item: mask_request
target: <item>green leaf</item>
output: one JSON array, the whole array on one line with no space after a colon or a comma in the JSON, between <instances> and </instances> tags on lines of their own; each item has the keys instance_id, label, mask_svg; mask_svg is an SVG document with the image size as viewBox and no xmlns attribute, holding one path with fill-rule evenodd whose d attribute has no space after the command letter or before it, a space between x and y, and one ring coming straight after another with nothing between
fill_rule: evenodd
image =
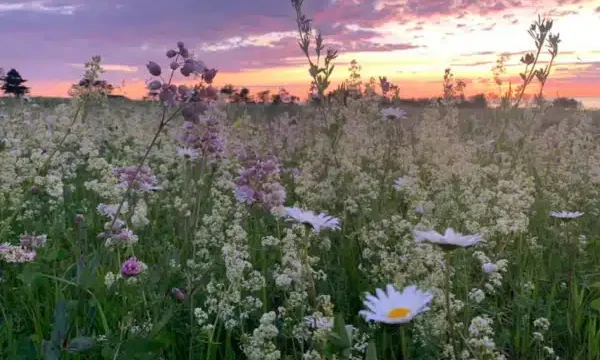
<instances>
[{"instance_id":1,"label":"green leaf","mask_svg":"<svg viewBox=\"0 0 600 360\"><path fill-rule=\"evenodd\" d=\"M67 304L65 300L61 300L56 306L54 310L54 321L51 336L51 340L52 344L59 346L66 337L68 329L68 319Z\"/></svg>"},{"instance_id":2,"label":"green leaf","mask_svg":"<svg viewBox=\"0 0 600 360\"><path fill-rule=\"evenodd\" d=\"M330 341L332 345L338 348L343 349L347 349L351 347L351 341L348 335L348 331L346 329L346 325L342 315L339 314L335 317L333 330L330 336Z\"/></svg>"},{"instance_id":3,"label":"green leaf","mask_svg":"<svg viewBox=\"0 0 600 360\"><path fill-rule=\"evenodd\" d=\"M160 321L152 327L152 333L153 335L158 334L163 327L169 322L173 315L173 311L172 309L168 309L163 315Z\"/></svg>"},{"instance_id":4,"label":"green leaf","mask_svg":"<svg viewBox=\"0 0 600 360\"><path fill-rule=\"evenodd\" d=\"M90 337L77 337L73 339L72 339L69 344L67 348L67 351L72 352L78 352L87 350L93 347L94 343L94 338Z\"/></svg>"},{"instance_id":5,"label":"green leaf","mask_svg":"<svg viewBox=\"0 0 600 360\"><path fill-rule=\"evenodd\" d=\"M598 298L594 300L590 303L590 306L594 309L598 311L600 311L600 298Z\"/></svg>"},{"instance_id":6,"label":"green leaf","mask_svg":"<svg viewBox=\"0 0 600 360\"><path fill-rule=\"evenodd\" d=\"M366 356L366 360L377 360L376 344L375 343L373 340L371 340L368 345Z\"/></svg>"}]
</instances>

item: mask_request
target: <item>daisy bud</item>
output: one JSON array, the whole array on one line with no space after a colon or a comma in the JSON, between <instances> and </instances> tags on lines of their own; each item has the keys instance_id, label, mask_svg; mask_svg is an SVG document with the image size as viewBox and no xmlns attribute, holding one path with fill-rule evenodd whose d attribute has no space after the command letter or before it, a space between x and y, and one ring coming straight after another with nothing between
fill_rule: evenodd
<instances>
[{"instance_id":1,"label":"daisy bud","mask_svg":"<svg viewBox=\"0 0 600 360\"><path fill-rule=\"evenodd\" d=\"M166 52L166 56L169 58L172 58L176 56L177 54L177 52L176 51L171 49Z\"/></svg>"},{"instance_id":2,"label":"daisy bud","mask_svg":"<svg viewBox=\"0 0 600 360\"><path fill-rule=\"evenodd\" d=\"M81 224L85 219L83 215L81 214L76 214L74 218L74 222L77 224Z\"/></svg>"},{"instance_id":3,"label":"daisy bud","mask_svg":"<svg viewBox=\"0 0 600 360\"><path fill-rule=\"evenodd\" d=\"M189 57L189 52L186 48L182 48L180 51L180 55L185 59Z\"/></svg>"},{"instance_id":4,"label":"daisy bud","mask_svg":"<svg viewBox=\"0 0 600 360\"><path fill-rule=\"evenodd\" d=\"M147 68L151 75L156 76L160 76L161 74L161 70L160 66L156 63L152 61L151 61L147 64Z\"/></svg>"},{"instance_id":5,"label":"daisy bud","mask_svg":"<svg viewBox=\"0 0 600 360\"><path fill-rule=\"evenodd\" d=\"M161 89L162 85L160 81L156 80L154 80L148 84L148 89L151 90L157 90Z\"/></svg>"},{"instance_id":6,"label":"daisy bud","mask_svg":"<svg viewBox=\"0 0 600 360\"><path fill-rule=\"evenodd\" d=\"M178 288L172 288L171 291L172 296L176 299L181 301L185 299L185 292Z\"/></svg>"},{"instance_id":7,"label":"daisy bud","mask_svg":"<svg viewBox=\"0 0 600 360\"><path fill-rule=\"evenodd\" d=\"M170 67L173 71L174 70L178 69L180 65L177 62L173 61L174 62L171 62Z\"/></svg>"},{"instance_id":8,"label":"daisy bud","mask_svg":"<svg viewBox=\"0 0 600 360\"><path fill-rule=\"evenodd\" d=\"M177 47L181 50L183 47L184 49L184 43L182 41L178 41L180 42L177 42Z\"/></svg>"}]
</instances>

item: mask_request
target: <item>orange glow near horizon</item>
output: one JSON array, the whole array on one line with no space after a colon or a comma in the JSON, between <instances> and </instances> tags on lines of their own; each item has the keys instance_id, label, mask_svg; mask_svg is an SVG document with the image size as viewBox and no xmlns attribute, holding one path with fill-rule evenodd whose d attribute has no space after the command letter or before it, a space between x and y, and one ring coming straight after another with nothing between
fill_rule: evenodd
<instances>
[{"instance_id":1,"label":"orange glow near horizon","mask_svg":"<svg viewBox=\"0 0 600 360\"><path fill-rule=\"evenodd\" d=\"M348 78L348 64L355 58L361 66L362 82L368 82L371 77L387 76L388 80L400 87L400 96L404 98L441 96L444 68L451 67L455 77L467 81L465 92L468 96L478 93L497 93L491 70L500 54L510 52L514 53L506 64L507 73L502 76L505 91L510 79L515 87L521 82L517 74L525 68L519 61L521 55L532 50L532 41L527 34L527 26L537 17L531 15L537 11L532 7L514 8L488 16L470 14L467 18L451 16L429 20L422 24L422 30L414 30L418 19L402 24L392 22L370 29L378 34L368 42L388 45L411 44L414 48L403 50L360 52L351 50L357 45L350 42L351 47L339 52L329 91ZM559 53L545 88L546 97L554 97L558 91L560 96L573 97L600 97L600 44L590 42L590 34L600 34L599 14L593 0L583 4L560 6L561 11L576 10L576 13L556 16L552 32L560 33L562 41L559 47ZM280 59L283 66L257 69L243 69L233 72L218 72L214 85L220 87L226 84L232 84L237 88L248 87L253 95L262 90L271 90L272 94L283 88L302 99L306 99L310 82L307 64L299 65L302 53L298 47L298 56ZM125 65L111 64L107 72L114 78L123 76L125 82L124 95L134 99L144 97L146 91L143 79L148 78L144 64L138 64L138 68ZM32 96L65 96L73 81L38 81L32 79L28 82ZM215 44L206 51L214 52L225 57L233 45L226 39L219 44ZM258 45L268 45L277 40L277 34L270 33L252 40ZM540 56L542 67L549 58L546 51ZM528 90L536 92L538 85L535 80ZM325 44L337 45L335 41L328 42L325 36ZM347 30L357 27L348 23ZM279 36L291 36L287 32Z\"/></svg>"}]
</instances>

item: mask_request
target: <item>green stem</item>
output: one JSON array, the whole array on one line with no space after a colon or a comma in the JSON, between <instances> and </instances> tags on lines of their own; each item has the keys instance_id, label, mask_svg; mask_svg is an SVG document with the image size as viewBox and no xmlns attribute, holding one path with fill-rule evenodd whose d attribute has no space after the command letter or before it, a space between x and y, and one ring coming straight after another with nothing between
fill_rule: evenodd
<instances>
[{"instance_id":1,"label":"green stem","mask_svg":"<svg viewBox=\"0 0 600 360\"><path fill-rule=\"evenodd\" d=\"M407 360L410 358L409 355L409 351L407 338L406 333L406 326L402 325L400 329L401 342L402 348L402 358L403 360Z\"/></svg>"}]
</instances>

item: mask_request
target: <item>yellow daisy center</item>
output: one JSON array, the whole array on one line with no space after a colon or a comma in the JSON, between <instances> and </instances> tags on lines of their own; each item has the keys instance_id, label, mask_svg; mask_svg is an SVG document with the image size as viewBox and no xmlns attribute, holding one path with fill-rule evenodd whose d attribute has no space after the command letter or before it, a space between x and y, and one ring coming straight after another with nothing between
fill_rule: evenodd
<instances>
[{"instance_id":1,"label":"yellow daisy center","mask_svg":"<svg viewBox=\"0 0 600 360\"><path fill-rule=\"evenodd\" d=\"M388 312L387 317L391 319L400 319L404 318L408 316L410 312L410 309L401 307L396 307L398 308L394 308Z\"/></svg>"}]
</instances>

